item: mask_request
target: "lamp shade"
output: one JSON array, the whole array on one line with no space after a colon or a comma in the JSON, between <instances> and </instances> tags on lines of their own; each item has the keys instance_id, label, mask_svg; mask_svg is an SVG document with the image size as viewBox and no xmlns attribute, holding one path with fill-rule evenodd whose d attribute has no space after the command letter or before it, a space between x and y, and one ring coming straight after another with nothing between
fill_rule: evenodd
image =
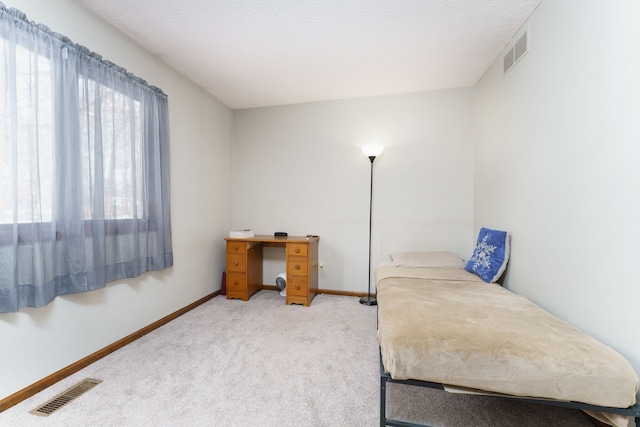
<instances>
[{"instance_id":1,"label":"lamp shade","mask_svg":"<svg viewBox=\"0 0 640 427\"><path fill-rule=\"evenodd\" d=\"M376 157L380 155L383 151L384 150L384 146L380 144L369 144L362 146L362 151L366 157Z\"/></svg>"}]
</instances>

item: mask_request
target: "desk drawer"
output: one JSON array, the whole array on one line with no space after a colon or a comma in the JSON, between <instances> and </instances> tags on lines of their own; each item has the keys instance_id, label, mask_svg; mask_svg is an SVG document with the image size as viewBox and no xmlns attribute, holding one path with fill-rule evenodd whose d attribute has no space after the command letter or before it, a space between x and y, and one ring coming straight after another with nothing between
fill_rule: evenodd
<instances>
[{"instance_id":1,"label":"desk drawer","mask_svg":"<svg viewBox=\"0 0 640 427\"><path fill-rule=\"evenodd\" d=\"M247 250L247 243L245 242L241 242L227 241L226 247L226 251L228 254L231 253L245 254Z\"/></svg>"},{"instance_id":2,"label":"desk drawer","mask_svg":"<svg viewBox=\"0 0 640 427\"><path fill-rule=\"evenodd\" d=\"M246 275L242 274L232 273L227 274L227 292L236 293L241 291L243 298L246 293L247 284L246 281Z\"/></svg>"},{"instance_id":3,"label":"desk drawer","mask_svg":"<svg viewBox=\"0 0 640 427\"><path fill-rule=\"evenodd\" d=\"M239 254L227 253L227 263L226 268L227 272L242 272L242 273L246 272L247 265L246 262L246 256L243 254Z\"/></svg>"},{"instance_id":4,"label":"desk drawer","mask_svg":"<svg viewBox=\"0 0 640 427\"><path fill-rule=\"evenodd\" d=\"M292 243L287 245L287 249L289 257L290 256L304 256L306 257L308 253L308 246L310 245L304 244L298 244Z\"/></svg>"},{"instance_id":5,"label":"desk drawer","mask_svg":"<svg viewBox=\"0 0 640 427\"><path fill-rule=\"evenodd\" d=\"M288 276L287 281L286 291L287 295L296 296L301 296L306 297L308 294L308 283L306 278L289 278Z\"/></svg>"},{"instance_id":6,"label":"desk drawer","mask_svg":"<svg viewBox=\"0 0 640 427\"><path fill-rule=\"evenodd\" d=\"M304 257L287 257L287 277L292 276L290 275L297 276L308 276L308 259Z\"/></svg>"}]
</instances>

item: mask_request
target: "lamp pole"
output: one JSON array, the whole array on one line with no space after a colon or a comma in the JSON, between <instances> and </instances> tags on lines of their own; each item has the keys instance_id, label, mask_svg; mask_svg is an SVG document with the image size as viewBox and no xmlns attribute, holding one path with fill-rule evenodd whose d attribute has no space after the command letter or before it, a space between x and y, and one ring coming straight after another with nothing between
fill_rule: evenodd
<instances>
[{"instance_id":1,"label":"lamp pole","mask_svg":"<svg viewBox=\"0 0 640 427\"><path fill-rule=\"evenodd\" d=\"M384 148L382 145L372 144L374 145L366 145L362 147L362 151L370 160L370 192L369 227L369 250L368 254L369 258L368 269L368 289L367 296L360 299L359 302L364 305L369 306L376 306L377 302L376 298L371 297L371 261L372 229L372 206L373 184L373 165L376 157L380 155Z\"/></svg>"}]
</instances>

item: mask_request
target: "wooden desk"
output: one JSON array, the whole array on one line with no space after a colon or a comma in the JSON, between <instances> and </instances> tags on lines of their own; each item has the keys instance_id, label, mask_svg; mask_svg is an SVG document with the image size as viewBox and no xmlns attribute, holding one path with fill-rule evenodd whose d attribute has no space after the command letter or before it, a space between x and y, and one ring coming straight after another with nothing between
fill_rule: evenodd
<instances>
[{"instance_id":1,"label":"wooden desk","mask_svg":"<svg viewBox=\"0 0 640 427\"><path fill-rule=\"evenodd\" d=\"M268 235L259 235L249 238L225 238L226 244L227 299L240 298L244 301L248 300L252 294L263 288L262 265L262 247L283 247L286 251L286 305L294 303L309 306L318 289L318 236L307 237L301 236L276 237Z\"/></svg>"}]
</instances>

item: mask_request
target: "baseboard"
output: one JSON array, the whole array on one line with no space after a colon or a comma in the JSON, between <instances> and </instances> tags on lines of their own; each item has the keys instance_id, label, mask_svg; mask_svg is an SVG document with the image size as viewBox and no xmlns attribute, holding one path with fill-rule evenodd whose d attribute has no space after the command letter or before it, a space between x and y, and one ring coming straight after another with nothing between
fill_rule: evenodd
<instances>
[{"instance_id":1,"label":"baseboard","mask_svg":"<svg viewBox=\"0 0 640 427\"><path fill-rule=\"evenodd\" d=\"M342 296L359 297L357 298L365 297L369 294L365 293L361 293L346 291L332 290L322 289L318 289L317 294L326 294ZM277 287L274 285L265 285L261 285L263 290L277 290ZM375 294L370 295L375 298Z\"/></svg>"},{"instance_id":2,"label":"baseboard","mask_svg":"<svg viewBox=\"0 0 640 427\"><path fill-rule=\"evenodd\" d=\"M344 291L319 289L318 292L320 294L326 294L342 296L346 296L357 297L359 298L368 296L368 293L363 293ZM376 296L375 292L370 295L374 298L376 297Z\"/></svg>"},{"instance_id":3,"label":"baseboard","mask_svg":"<svg viewBox=\"0 0 640 427\"><path fill-rule=\"evenodd\" d=\"M221 291L216 291L163 318L121 339L74 363L5 398L0 401L0 412L2 412L34 395L102 358L177 318L198 306L219 295Z\"/></svg>"}]
</instances>

